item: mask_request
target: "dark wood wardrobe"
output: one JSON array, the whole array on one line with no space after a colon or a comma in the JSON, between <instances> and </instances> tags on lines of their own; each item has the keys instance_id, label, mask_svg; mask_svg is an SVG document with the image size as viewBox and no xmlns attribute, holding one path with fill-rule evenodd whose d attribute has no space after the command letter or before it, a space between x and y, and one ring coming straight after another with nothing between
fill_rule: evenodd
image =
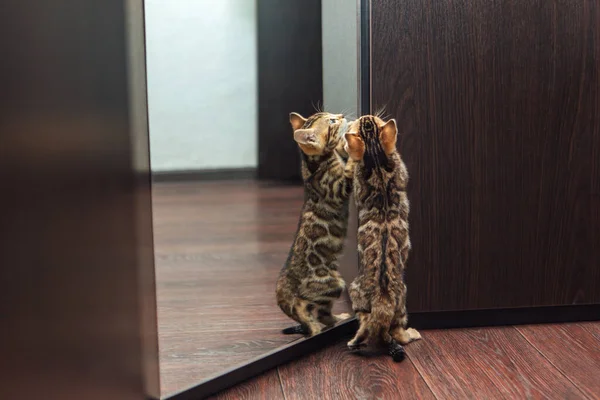
<instances>
[{"instance_id":1,"label":"dark wood wardrobe","mask_svg":"<svg viewBox=\"0 0 600 400\"><path fill-rule=\"evenodd\" d=\"M370 69L371 111L385 107L385 113L397 119L400 133L398 146L410 172L411 227L412 251L407 274L410 312L529 308L529 316L542 315L553 321L553 311L564 314L565 307L536 311L537 306L567 306L567 315L583 314L600 319L600 180L600 2L588 0L379 0L370 2Z\"/></svg>"}]
</instances>

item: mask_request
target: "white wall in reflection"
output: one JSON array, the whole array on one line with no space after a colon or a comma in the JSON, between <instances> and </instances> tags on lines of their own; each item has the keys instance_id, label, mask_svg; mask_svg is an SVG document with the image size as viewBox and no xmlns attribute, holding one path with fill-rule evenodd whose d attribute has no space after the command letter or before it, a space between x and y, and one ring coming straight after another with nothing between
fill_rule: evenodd
<instances>
[{"instance_id":1,"label":"white wall in reflection","mask_svg":"<svg viewBox=\"0 0 600 400\"><path fill-rule=\"evenodd\" d=\"M322 30L323 52L323 93L325 110L337 113L342 111L346 115L350 114L357 115L358 63L358 47L357 24L358 2L351 0L322 0Z\"/></svg>"},{"instance_id":2,"label":"white wall in reflection","mask_svg":"<svg viewBox=\"0 0 600 400\"><path fill-rule=\"evenodd\" d=\"M146 30L151 161L153 171L197 170L250 167L255 167L257 163L257 93L256 8L254 0L146 0Z\"/></svg>"}]
</instances>

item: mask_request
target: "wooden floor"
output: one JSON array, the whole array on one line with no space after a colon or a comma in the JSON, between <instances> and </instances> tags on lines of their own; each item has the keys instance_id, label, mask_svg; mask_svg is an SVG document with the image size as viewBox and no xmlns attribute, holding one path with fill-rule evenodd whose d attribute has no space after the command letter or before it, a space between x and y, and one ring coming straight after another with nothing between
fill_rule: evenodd
<instances>
[{"instance_id":1,"label":"wooden floor","mask_svg":"<svg viewBox=\"0 0 600 400\"><path fill-rule=\"evenodd\" d=\"M275 284L278 274L286 259L297 225L303 199L302 188L297 186L268 186L251 181L243 182L220 182L158 183L153 186L153 205L157 286L161 388L164 395L190 387L211 376L256 357L299 338L280 334L281 329L291 325L291 321L280 311L275 302ZM348 304L340 302L334 310L347 312Z\"/></svg>"},{"instance_id":2,"label":"wooden floor","mask_svg":"<svg viewBox=\"0 0 600 400\"><path fill-rule=\"evenodd\" d=\"M190 387L209 377L296 339L279 332L291 323L274 304L274 289L277 275L286 258L296 228L302 200L302 188L266 186L251 182L208 182L204 183L163 183L155 185L153 194L161 380L163 395ZM461 399L465 398L482 399L600 399L600 323L526 326L497 328L424 331L423 340L407 346L408 359L397 365L386 356L362 357L349 353L342 342L278 368L220 394L214 399ZM345 310L348 305L341 302L336 309Z\"/></svg>"},{"instance_id":3,"label":"wooden floor","mask_svg":"<svg viewBox=\"0 0 600 400\"><path fill-rule=\"evenodd\" d=\"M407 346L408 359L396 365L388 356L363 357L349 353L342 342L275 369L214 396L212 400L239 399L283 399L287 400L306 399L534 399L600 399L600 322L473 329L423 331L423 340Z\"/></svg>"}]
</instances>

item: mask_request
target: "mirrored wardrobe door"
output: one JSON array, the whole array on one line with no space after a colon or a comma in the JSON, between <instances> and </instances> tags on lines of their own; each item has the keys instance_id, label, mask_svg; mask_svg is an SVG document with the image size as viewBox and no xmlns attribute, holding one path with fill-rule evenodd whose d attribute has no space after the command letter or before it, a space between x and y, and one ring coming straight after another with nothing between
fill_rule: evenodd
<instances>
[{"instance_id":1,"label":"mirrored wardrobe door","mask_svg":"<svg viewBox=\"0 0 600 400\"><path fill-rule=\"evenodd\" d=\"M326 212L337 217L318 219L304 204L317 192L310 188L331 158L345 166L346 158L341 139L348 121L357 115L357 11L354 2L307 0L280 1L270 0L186 0L174 1L146 0L145 13L148 106L151 162L153 177L153 211L161 385L162 396L169 396L200 384L213 389L240 378L240 367L248 375L291 358L336 334L334 316L351 311L348 299L342 291L335 294L329 304L311 307L302 288L317 271L341 278L356 267L355 211L348 210L349 201L332 201ZM319 146L302 142L302 130L320 139ZM309 319L315 320L311 332L295 328ZM331 190L325 184L317 190Z\"/></svg>"}]
</instances>

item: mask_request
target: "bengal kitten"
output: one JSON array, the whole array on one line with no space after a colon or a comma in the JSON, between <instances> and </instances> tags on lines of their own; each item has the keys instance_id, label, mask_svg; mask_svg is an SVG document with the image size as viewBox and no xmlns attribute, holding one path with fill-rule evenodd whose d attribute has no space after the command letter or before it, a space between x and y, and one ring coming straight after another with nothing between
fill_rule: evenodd
<instances>
[{"instance_id":1,"label":"bengal kitten","mask_svg":"<svg viewBox=\"0 0 600 400\"><path fill-rule=\"evenodd\" d=\"M282 330L286 334L300 333L312 336L319 333L322 329L321 324L329 328L339 321L348 318L348 314L333 315L331 310L335 299L339 298L345 288L345 282L338 271L338 258L342 252L348 224L348 200L352 190L353 162L348 162L348 156L344 148L344 135L348 122L340 115L319 112L307 119L296 113L290 113L290 120L294 133L294 138L301 151L302 164L301 168L304 185L305 197L298 228L287 260L278 278L276 292L277 302L282 311L301 325Z\"/></svg>"},{"instance_id":2,"label":"bengal kitten","mask_svg":"<svg viewBox=\"0 0 600 400\"><path fill-rule=\"evenodd\" d=\"M397 129L395 119L385 122L378 117L366 115L353 122L345 135L349 157L357 162L353 182L355 199L359 215L358 241L359 275L350 285L349 292L355 313L360 325L355 337L347 344L352 351L374 342L384 343L395 361L401 361L405 355L403 345L420 338L419 332L411 328L407 329L406 288L403 277L410 247L408 224L409 204L406 192L408 177L407 169L396 149Z\"/></svg>"}]
</instances>

